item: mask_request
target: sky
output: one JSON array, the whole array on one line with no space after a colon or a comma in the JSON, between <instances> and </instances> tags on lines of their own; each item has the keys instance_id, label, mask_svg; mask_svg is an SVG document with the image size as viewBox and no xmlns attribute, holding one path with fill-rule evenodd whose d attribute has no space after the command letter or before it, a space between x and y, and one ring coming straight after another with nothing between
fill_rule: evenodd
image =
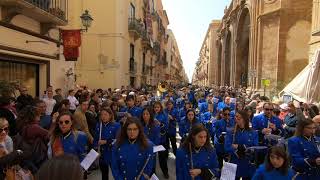
<instances>
[{"instance_id":1,"label":"sky","mask_svg":"<svg viewBox=\"0 0 320 180\"><path fill-rule=\"evenodd\" d=\"M183 61L183 65L190 81L191 81L193 72L195 68L195 64L199 57L199 52L209 26L210 22L215 19L219 19L221 20L224 14L224 10L226 6L229 6L231 0L162 0L163 7L167 12L169 20L169 24L168 28L172 30L175 36L179 49L181 57Z\"/></svg>"}]
</instances>

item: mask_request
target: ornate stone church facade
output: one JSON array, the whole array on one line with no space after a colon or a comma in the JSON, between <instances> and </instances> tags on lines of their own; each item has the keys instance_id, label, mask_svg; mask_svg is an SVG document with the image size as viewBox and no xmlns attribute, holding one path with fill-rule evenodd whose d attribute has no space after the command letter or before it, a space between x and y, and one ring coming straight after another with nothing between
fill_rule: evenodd
<instances>
[{"instance_id":1,"label":"ornate stone church facade","mask_svg":"<svg viewBox=\"0 0 320 180\"><path fill-rule=\"evenodd\" d=\"M218 38L215 43L215 46L217 54L213 70L214 78L212 84L221 85L243 86L257 90L263 89L261 82L264 79L270 79L270 89L281 89L288 83L308 64L310 55L309 46L311 36L312 16L313 0L233 0L228 8L225 9L225 15L223 16L221 24L218 30Z\"/></svg>"}]
</instances>

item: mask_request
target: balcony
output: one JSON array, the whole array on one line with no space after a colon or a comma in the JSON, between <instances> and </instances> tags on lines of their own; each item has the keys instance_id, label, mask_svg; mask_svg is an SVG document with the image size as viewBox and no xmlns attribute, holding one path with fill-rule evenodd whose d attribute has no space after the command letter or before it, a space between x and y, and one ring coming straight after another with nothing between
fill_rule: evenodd
<instances>
[{"instance_id":1,"label":"balcony","mask_svg":"<svg viewBox=\"0 0 320 180\"><path fill-rule=\"evenodd\" d=\"M159 57L160 55L160 43L156 41L154 42L153 43L153 54Z\"/></svg>"},{"instance_id":2,"label":"balcony","mask_svg":"<svg viewBox=\"0 0 320 180\"><path fill-rule=\"evenodd\" d=\"M63 26L67 25L68 10L68 0L0 0L0 4L3 8L2 10L4 22L5 21L9 23L14 16L21 14L36 20L43 24L48 24L56 26Z\"/></svg>"},{"instance_id":3,"label":"balcony","mask_svg":"<svg viewBox=\"0 0 320 180\"><path fill-rule=\"evenodd\" d=\"M151 13L152 20L154 21L158 21L158 20L160 17L158 13L157 14L156 10L152 10L154 11Z\"/></svg>"},{"instance_id":4,"label":"balcony","mask_svg":"<svg viewBox=\"0 0 320 180\"><path fill-rule=\"evenodd\" d=\"M140 38L141 34L141 32L143 28L141 21L136 19L137 18L129 18L128 27L129 33L133 38L134 36L134 40L138 40L136 39Z\"/></svg>"},{"instance_id":5,"label":"balcony","mask_svg":"<svg viewBox=\"0 0 320 180\"><path fill-rule=\"evenodd\" d=\"M168 62L166 57L164 56L160 58L155 62L159 65L164 65L162 66L166 67L168 66Z\"/></svg>"},{"instance_id":6,"label":"balcony","mask_svg":"<svg viewBox=\"0 0 320 180\"><path fill-rule=\"evenodd\" d=\"M147 31L148 30L143 29L141 32L141 39L142 47L147 48L145 49L150 49L151 47L151 40L149 35Z\"/></svg>"},{"instance_id":7,"label":"balcony","mask_svg":"<svg viewBox=\"0 0 320 180\"><path fill-rule=\"evenodd\" d=\"M130 58L129 65L129 73L132 74L136 74L137 72L137 63L133 61L135 60L131 59Z\"/></svg>"}]
</instances>

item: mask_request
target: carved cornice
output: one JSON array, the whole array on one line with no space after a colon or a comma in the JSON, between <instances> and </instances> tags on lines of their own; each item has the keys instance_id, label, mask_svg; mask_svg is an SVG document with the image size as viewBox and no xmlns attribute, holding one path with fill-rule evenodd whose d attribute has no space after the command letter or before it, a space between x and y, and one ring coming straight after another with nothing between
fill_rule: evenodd
<instances>
[{"instance_id":1,"label":"carved cornice","mask_svg":"<svg viewBox=\"0 0 320 180\"><path fill-rule=\"evenodd\" d=\"M265 0L263 1L267 4L272 4L276 2L277 1L279 0Z\"/></svg>"}]
</instances>

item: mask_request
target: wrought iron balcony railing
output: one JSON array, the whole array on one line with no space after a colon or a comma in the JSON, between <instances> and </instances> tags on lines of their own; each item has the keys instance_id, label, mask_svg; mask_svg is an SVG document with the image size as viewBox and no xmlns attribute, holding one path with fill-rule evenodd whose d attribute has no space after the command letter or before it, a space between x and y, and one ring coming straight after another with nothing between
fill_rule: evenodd
<instances>
[{"instance_id":1,"label":"wrought iron balcony railing","mask_svg":"<svg viewBox=\"0 0 320 180\"><path fill-rule=\"evenodd\" d=\"M137 71L137 63L133 61L135 60L131 59L129 61L129 72L133 74L135 74Z\"/></svg>"},{"instance_id":2,"label":"wrought iron balcony railing","mask_svg":"<svg viewBox=\"0 0 320 180\"><path fill-rule=\"evenodd\" d=\"M128 29L131 34L132 35L133 35L135 39L139 38L141 36L141 32L143 28L142 25L141 21L137 20L136 18L132 17L133 18L129 18L128 27Z\"/></svg>"},{"instance_id":3,"label":"wrought iron balcony railing","mask_svg":"<svg viewBox=\"0 0 320 180\"><path fill-rule=\"evenodd\" d=\"M13 13L12 11L17 11L14 13L18 14L22 14L43 23L50 23L61 26L66 25L67 25L68 9L68 0L1 0L0 2L0 6L2 6L7 9Z\"/></svg>"}]
</instances>

